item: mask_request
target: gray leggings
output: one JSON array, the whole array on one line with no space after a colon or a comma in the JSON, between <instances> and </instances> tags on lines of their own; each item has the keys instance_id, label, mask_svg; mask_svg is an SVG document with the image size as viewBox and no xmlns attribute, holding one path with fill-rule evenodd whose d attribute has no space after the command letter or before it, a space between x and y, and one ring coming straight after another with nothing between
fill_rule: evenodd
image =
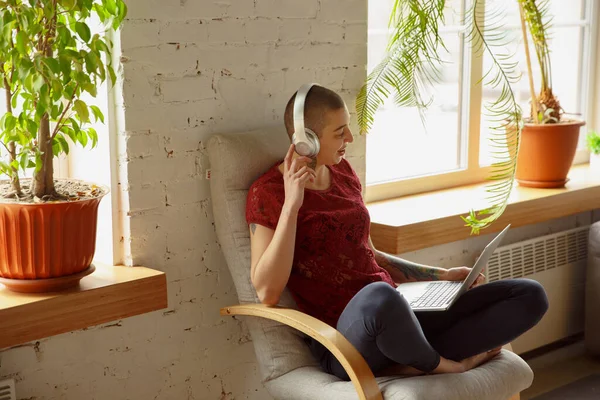
<instances>
[{"instance_id":1,"label":"gray leggings","mask_svg":"<svg viewBox=\"0 0 600 400\"><path fill-rule=\"evenodd\" d=\"M441 312L414 312L400 293L387 283L377 282L368 285L356 294L346 306L337 323L337 328L360 352L374 373L394 364L407 365L428 373L436 368L440 361L440 355L448 359L457 361L492 349L507 344L537 324L547 310L548 302L544 289L538 282L527 279L497 281L474 288L462 295L449 310ZM343 367L327 349L315 340L309 339L309 346L325 371L345 380L349 378Z\"/></svg>"}]
</instances>

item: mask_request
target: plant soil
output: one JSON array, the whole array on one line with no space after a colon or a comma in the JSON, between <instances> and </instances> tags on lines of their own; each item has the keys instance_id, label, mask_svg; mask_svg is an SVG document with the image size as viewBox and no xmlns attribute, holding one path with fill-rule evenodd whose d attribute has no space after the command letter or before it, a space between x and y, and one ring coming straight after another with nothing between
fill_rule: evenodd
<instances>
[{"instance_id":1,"label":"plant soil","mask_svg":"<svg viewBox=\"0 0 600 400\"><path fill-rule=\"evenodd\" d=\"M54 180L55 187L57 194L61 197L51 196L45 196L41 199L32 195L31 192L32 179L22 179L21 182L24 197L17 197L12 189L10 181L0 181L0 202L5 202L26 204L41 203L64 202L80 201L92 199L100 197L106 194L107 190L103 187L90 183L74 180Z\"/></svg>"}]
</instances>

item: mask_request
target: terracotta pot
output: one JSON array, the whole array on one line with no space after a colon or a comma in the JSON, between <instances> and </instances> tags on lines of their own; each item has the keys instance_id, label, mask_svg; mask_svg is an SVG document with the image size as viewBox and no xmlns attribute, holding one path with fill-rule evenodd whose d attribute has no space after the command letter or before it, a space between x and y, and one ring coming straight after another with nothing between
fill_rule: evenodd
<instances>
[{"instance_id":1,"label":"terracotta pot","mask_svg":"<svg viewBox=\"0 0 600 400\"><path fill-rule=\"evenodd\" d=\"M109 191L103 187L103 192L98 198L68 202L25 204L4 202L0 204L0 274L2 278L25 280L49 280L52 288L56 289L56 278L77 275L90 268L95 251L98 206L103 196ZM38 288L37 290L19 290L22 291L44 291ZM1 282L6 284L6 279ZM78 284L77 279L73 284Z\"/></svg>"},{"instance_id":2,"label":"terracotta pot","mask_svg":"<svg viewBox=\"0 0 600 400\"><path fill-rule=\"evenodd\" d=\"M516 179L519 185L528 187L549 188L563 187L567 181L567 176L572 164L576 151L579 138L580 127L586 124L582 121L567 121L557 124L526 124L522 130L520 147L517 159Z\"/></svg>"}]
</instances>

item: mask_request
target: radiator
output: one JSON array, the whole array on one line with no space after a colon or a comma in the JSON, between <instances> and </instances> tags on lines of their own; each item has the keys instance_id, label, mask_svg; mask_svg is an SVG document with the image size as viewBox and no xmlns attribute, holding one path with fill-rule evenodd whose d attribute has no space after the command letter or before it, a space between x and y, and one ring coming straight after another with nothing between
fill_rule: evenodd
<instances>
[{"instance_id":1,"label":"radiator","mask_svg":"<svg viewBox=\"0 0 600 400\"><path fill-rule=\"evenodd\" d=\"M0 400L16 400L15 383L14 379L5 379L7 380L0 381Z\"/></svg>"},{"instance_id":2,"label":"radiator","mask_svg":"<svg viewBox=\"0 0 600 400\"><path fill-rule=\"evenodd\" d=\"M535 280L545 287L549 301L549 310L539 324L514 341L512 345L515 352L520 354L582 332L584 327L585 270L587 259L587 243L590 225L536 238L497 248L488 263L486 270L486 281L491 282L498 280L523 277Z\"/></svg>"}]
</instances>

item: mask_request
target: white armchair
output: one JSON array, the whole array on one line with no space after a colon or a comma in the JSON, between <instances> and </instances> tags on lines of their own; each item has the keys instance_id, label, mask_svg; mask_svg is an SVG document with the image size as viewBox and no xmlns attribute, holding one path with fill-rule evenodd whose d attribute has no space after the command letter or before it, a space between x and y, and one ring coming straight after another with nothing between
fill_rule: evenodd
<instances>
[{"instance_id":1,"label":"white armchair","mask_svg":"<svg viewBox=\"0 0 600 400\"><path fill-rule=\"evenodd\" d=\"M361 355L338 331L326 324L297 310L291 295L285 291L278 307L268 307L260 304L250 279L250 239L245 217L246 196L251 183L284 156L290 144L284 131L272 129L227 135L215 135L208 141L208 153L211 165L211 183L212 202L217 234L241 304L221 309L221 314L251 316L246 320L253 342L264 385L274 398L289 400L333 399L337 400L356 399L417 400L433 399L456 400L517 400L520 392L531 385L533 372L522 359L506 349L497 357L482 366L463 374L430 375L415 377L375 377ZM304 341L307 335L320 341L339 359L351 378L351 382L343 381L335 376L323 372Z\"/></svg>"}]
</instances>

